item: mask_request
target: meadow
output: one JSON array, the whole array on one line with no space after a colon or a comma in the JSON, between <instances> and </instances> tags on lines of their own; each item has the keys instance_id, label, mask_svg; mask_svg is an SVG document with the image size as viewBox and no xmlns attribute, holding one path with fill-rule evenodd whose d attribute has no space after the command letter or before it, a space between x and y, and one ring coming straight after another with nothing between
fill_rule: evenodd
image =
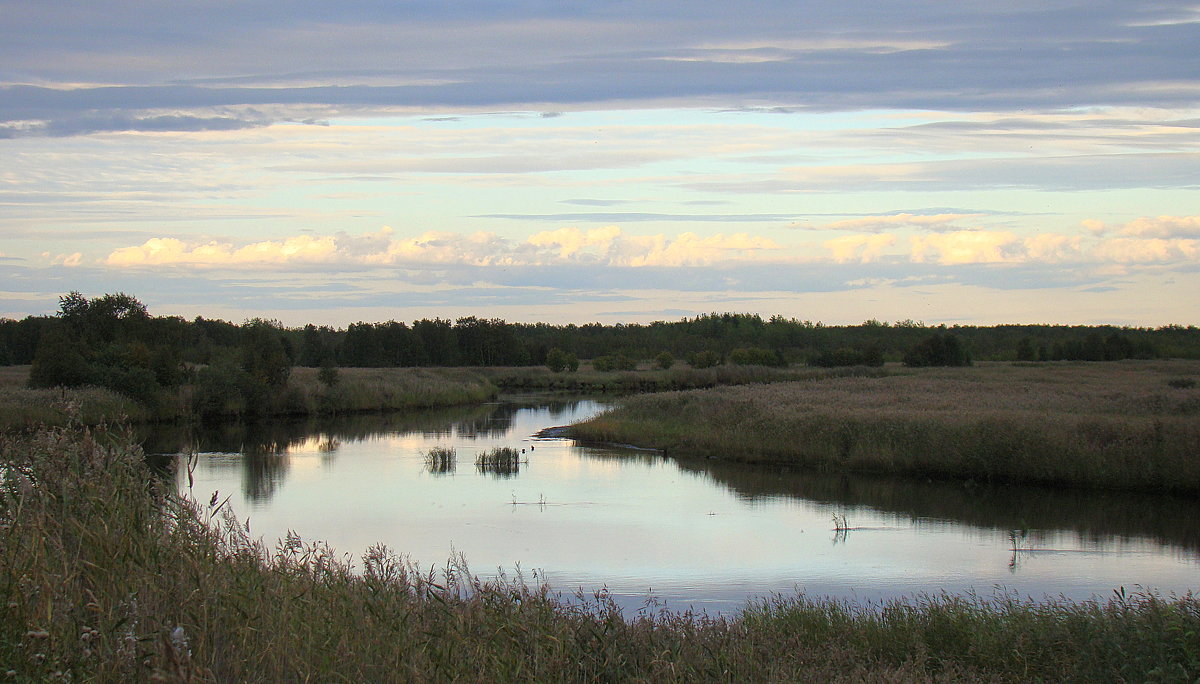
<instances>
[{"instance_id":1,"label":"meadow","mask_svg":"<svg viewBox=\"0 0 1200 684\"><path fill-rule=\"evenodd\" d=\"M1103 601L1033 603L1014 597L926 596L879 605L859 605L800 595L769 597L749 605L737 616L663 612L650 605L632 615L622 614L604 594L559 597L531 576L480 581L461 558L440 568L423 568L381 546L368 550L359 564L329 548L291 535L268 549L218 497L196 502L150 472L125 430L71 426L0 438L0 675L11 681L79 681L256 682L313 681L695 682L699 681L862 682L1191 681L1200 674L1200 600L1120 592Z\"/></svg>"},{"instance_id":2,"label":"meadow","mask_svg":"<svg viewBox=\"0 0 1200 684\"><path fill-rule=\"evenodd\" d=\"M876 472L991 482L1031 482L1058 485L1200 493L1200 362L1176 360L1099 363L983 364L968 368L909 369L878 377L835 377L810 381L740 386L627 397L611 410L568 431L574 438L658 448L670 454L796 466L836 472Z\"/></svg>"}]
</instances>

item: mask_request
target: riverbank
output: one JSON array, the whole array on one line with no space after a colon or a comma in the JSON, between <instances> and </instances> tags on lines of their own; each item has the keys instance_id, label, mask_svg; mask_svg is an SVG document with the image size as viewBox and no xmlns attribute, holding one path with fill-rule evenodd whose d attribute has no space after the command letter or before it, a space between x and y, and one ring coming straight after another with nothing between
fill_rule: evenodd
<instances>
[{"instance_id":1,"label":"riverbank","mask_svg":"<svg viewBox=\"0 0 1200 684\"><path fill-rule=\"evenodd\" d=\"M239 406L235 401L215 417L235 419L251 412L259 417L343 414L441 407L485 402L494 399L499 390L479 373L469 369L453 368L345 368L337 370L336 381L331 384L321 382L318 369L298 367L292 369L287 385L277 391L268 408ZM39 425L61 426L74 421L93 426L106 421L150 422L194 419L194 386L186 385L159 400L156 406L150 407L110 390L96 387L33 389L26 387L29 366L0 367L0 430L29 429Z\"/></svg>"},{"instance_id":2,"label":"riverbank","mask_svg":"<svg viewBox=\"0 0 1200 684\"><path fill-rule=\"evenodd\" d=\"M1119 594L1106 601L1031 603L1016 598L991 600L941 595L871 607L802 596L775 597L750 605L738 616L720 617L647 611L625 616L603 595L562 600L544 587L513 579L486 583L473 578L460 559L441 571L424 570L380 547L368 552L358 569L330 548L289 537L272 550L250 539L246 527L218 501L193 502L176 496L174 483L155 482L136 449L119 433L72 428L46 430L28 437L0 437L0 588L0 663L13 681L408 681L649 682L745 681L838 682L1190 681L1200 673L1195 635L1200 628L1200 606L1195 598Z\"/></svg>"},{"instance_id":3,"label":"riverbank","mask_svg":"<svg viewBox=\"0 0 1200 684\"><path fill-rule=\"evenodd\" d=\"M845 378L634 396L596 418L571 427L569 434L578 439L632 444L661 449L667 453L810 468L836 472L877 472L992 482L1027 482L1066 486L1200 493L1200 362L1175 360L1104 363L984 364L969 368L918 369L879 378Z\"/></svg>"}]
</instances>

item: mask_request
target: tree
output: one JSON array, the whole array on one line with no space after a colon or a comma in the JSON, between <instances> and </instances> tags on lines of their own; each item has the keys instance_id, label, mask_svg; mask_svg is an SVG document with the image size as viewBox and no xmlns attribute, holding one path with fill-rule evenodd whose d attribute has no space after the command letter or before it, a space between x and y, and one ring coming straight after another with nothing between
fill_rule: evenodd
<instances>
[{"instance_id":1,"label":"tree","mask_svg":"<svg viewBox=\"0 0 1200 684\"><path fill-rule=\"evenodd\" d=\"M665 370L670 369L673 365L675 360L673 355L668 351L662 351L655 358L655 365L659 368Z\"/></svg>"},{"instance_id":2,"label":"tree","mask_svg":"<svg viewBox=\"0 0 1200 684\"><path fill-rule=\"evenodd\" d=\"M60 325L43 332L33 360L28 383L31 387L80 386L94 382L95 373L84 355L81 341L66 328Z\"/></svg>"},{"instance_id":3,"label":"tree","mask_svg":"<svg viewBox=\"0 0 1200 684\"><path fill-rule=\"evenodd\" d=\"M940 366L969 366L973 364L969 353L956 336L950 333L944 334L936 334L922 341L908 351L904 356L903 361L906 366L915 367Z\"/></svg>"}]
</instances>

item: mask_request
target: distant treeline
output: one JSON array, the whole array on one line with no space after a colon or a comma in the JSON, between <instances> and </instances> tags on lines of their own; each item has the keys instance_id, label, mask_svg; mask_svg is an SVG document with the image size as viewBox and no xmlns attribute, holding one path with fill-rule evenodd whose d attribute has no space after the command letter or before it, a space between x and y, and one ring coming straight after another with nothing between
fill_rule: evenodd
<instances>
[{"instance_id":1,"label":"distant treeline","mask_svg":"<svg viewBox=\"0 0 1200 684\"><path fill-rule=\"evenodd\" d=\"M858 325L830 325L776 316L766 319L754 314L709 314L672 322L566 325L512 323L492 318L424 319L413 322L356 323L344 328L310 325L292 328L258 318L239 324L213 319L151 316L136 298L120 292L90 299L74 292L62 297L59 314L0 321L0 365L32 364L39 353L60 372L127 374L137 368L136 377L112 377L106 386L154 382L167 386L183 381L187 369L236 359L238 365L276 385L286 365L362 367L457 366L525 366L546 364L549 352L556 349L584 360L611 357L648 361L664 356L735 362L754 359L773 364L876 365L885 361L904 361L910 365L929 365L944 357L980 360L1043 361L1172 357L1200 359L1200 327L1175 325L1153 328L1048 325L930 326L911 321L888 323L871 320Z\"/></svg>"}]
</instances>

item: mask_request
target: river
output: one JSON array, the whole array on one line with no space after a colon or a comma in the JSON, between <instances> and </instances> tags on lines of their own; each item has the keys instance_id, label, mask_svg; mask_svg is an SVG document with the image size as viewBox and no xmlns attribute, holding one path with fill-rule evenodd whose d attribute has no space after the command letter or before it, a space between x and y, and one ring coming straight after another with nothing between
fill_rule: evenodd
<instances>
[{"instance_id":1,"label":"river","mask_svg":"<svg viewBox=\"0 0 1200 684\"><path fill-rule=\"evenodd\" d=\"M442 568L452 556L465 558L474 574L489 578L500 572L546 583L565 596L605 589L628 611L662 607L732 613L752 598L797 591L864 602L942 592L1101 600L1119 588L1181 594L1200 586L1200 519L1194 499L1020 487L994 487L893 478L833 476L663 457L651 451L574 444L571 440L535 438L539 430L584 419L604 408L599 401L515 397L488 405L407 413L197 429L157 428L144 435L148 453L197 453L190 478L186 458L176 458L172 469L180 490L202 501L229 496L229 505L270 547L290 530L357 558L372 544L383 543L425 568ZM511 473L476 467L476 455L499 446L525 452ZM454 448L457 462L447 468L429 467L424 454L434 446Z\"/></svg>"}]
</instances>

